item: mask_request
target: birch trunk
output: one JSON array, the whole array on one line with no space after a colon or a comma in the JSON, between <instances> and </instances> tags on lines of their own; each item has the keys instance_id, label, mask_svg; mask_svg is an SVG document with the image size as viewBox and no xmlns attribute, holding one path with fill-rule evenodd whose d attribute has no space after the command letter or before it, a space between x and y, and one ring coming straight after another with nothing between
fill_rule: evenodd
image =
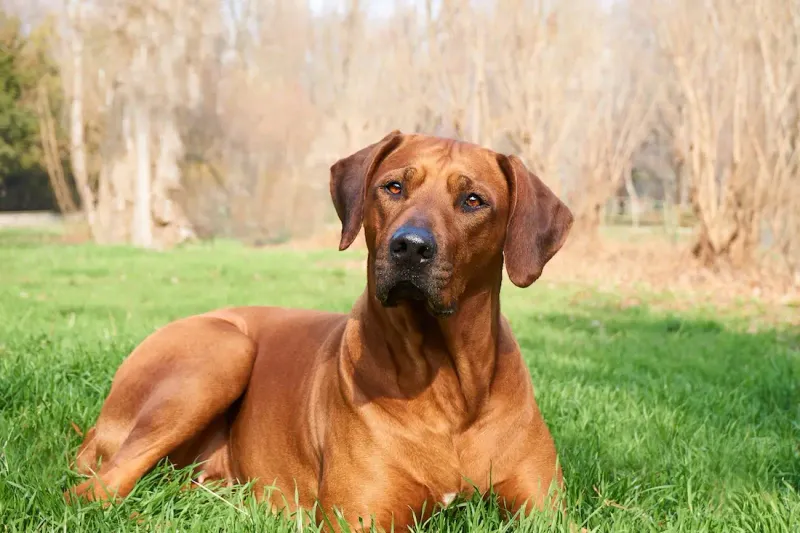
<instances>
[{"instance_id":1,"label":"birch trunk","mask_svg":"<svg viewBox=\"0 0 800 533\"><path fill-rule=\"evenodd\" d=\"M630 202L631 218L633 227L638 228L640 224L641 205L639 196L635 188L631 169L629 168L625 170L624 183Z\"/></svg>"},{"instance_id":2,"label":"birch trunk","mask_svg":"<svg viewBox=\"0 0 800 533\"><path fill-rule=\"evenodd\" d=\"M86 221L93 236L95 232L95 202L94 195L89 182L86 158L86 149L84 135L84 119L83 100L84 96L83 77L83 57L84 53L83 44L83 37L80 30L80 0L71 0L67 10L71 25L70 38L70 48L72 59L71 97L70 108L70 155L72 170L77 186Z\"/></svg>"},{"instance_id":3,"label":"birch trunk","mask_svg":"<svg viewBox=\"0 0 800 533\"><path fill-rule=\"evenodd\" d=\"M151 178L150 121L149 111L146 105L137 98L134 105L134 137L136 160L136 171L134 191L134 201L132 227L132 243L136 246L148 248L152 247L153 243L151 209Z\"/></svg>"}]
</instances>

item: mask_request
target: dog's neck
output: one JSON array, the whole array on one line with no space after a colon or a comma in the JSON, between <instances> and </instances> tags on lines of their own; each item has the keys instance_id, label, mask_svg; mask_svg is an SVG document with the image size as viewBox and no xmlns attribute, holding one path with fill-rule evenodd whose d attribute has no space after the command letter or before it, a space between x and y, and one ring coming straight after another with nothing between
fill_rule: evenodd
<instances>
[{"instance_id":1,"label":"dog's neck","mask_svg":"<svg viewBox=\"0 0 800 533\"><path fill-rule=\"evenodd\" d=\"M490 268L490 274L469 284L460 298L455 312L445 318L434 317L421 302L401 302L397 307L384 307L375 296L373 274L368 272L368 287L353 309L352 317L359 323L359 342L368 345L368 350L351 346L348 366L353 376L353 382L367 398L388 397L414 398L431 387L440 371L450 368L457 379L457 385L468 417L473 416L488 396L495 372L501 321L499 296L503 270ZM362 359L361 354L369 354L369 360Z\"/></svg>"}]
</instances>

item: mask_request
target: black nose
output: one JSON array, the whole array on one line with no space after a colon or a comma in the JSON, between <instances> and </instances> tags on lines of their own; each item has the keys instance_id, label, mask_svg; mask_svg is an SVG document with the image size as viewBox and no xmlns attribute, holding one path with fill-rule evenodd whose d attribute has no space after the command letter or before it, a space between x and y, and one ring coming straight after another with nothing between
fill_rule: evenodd
<instances>
[{"instance_id":1,"label":"black nose","mask_svg":"<svg viewBox=\"0 0 800 533\"><path fill-rule=\"evenodd\" d=\"M389 244L390 253L393 260L411 265L419 265L430 261L436 255L436 243L432 234L428 231L422 228L404 226L397 230L392 237Z\"/></svg>"}]
</instances>

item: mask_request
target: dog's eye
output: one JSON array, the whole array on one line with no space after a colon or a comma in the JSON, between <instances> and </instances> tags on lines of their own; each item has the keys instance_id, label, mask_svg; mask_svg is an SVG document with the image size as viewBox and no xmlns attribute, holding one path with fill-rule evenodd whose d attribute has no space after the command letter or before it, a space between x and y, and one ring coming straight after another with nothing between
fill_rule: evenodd
<instances>
[{"instance_id":1,"label":"dog's eye","mask_svg":"<svg viewBox=\"0 0 800 533\"><path fill-rule=\"evenodd\" d=\"M468 195L464 201L464 205L468 208L475 209L480 207L485 204L481 197L474 193Z\"/></svg>"},{"instance_id":2,"label":"dog's eye","mask_svg":"<svg viewBox=\"0 0 800 533\"><path fill-rule=\"evenodd\" d=\"M402 187L400 183L396 181L392 181L384 186L385 190L387 190L390 194L395 195L399 195L402 191Z\"/></svg>"}]
</instances>

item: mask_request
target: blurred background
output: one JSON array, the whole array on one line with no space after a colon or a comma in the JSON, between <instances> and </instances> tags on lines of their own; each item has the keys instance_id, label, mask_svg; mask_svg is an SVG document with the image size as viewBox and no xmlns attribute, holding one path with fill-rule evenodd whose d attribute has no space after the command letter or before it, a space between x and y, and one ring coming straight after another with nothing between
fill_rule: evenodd
<instances>
[{"instance_id":1,"label":"blurred background","mask_svg":"<svg viewBox=\"0 0 800 533\"><path fill-rule=\"evenodd\" d=\"M578 221L553 276L602 278L620 283L687 284L785 299L797 294L800 278L800 2L796 0L271 0L0 0L0 226L59 225L66 240L166 249L190 240L232 239L259 246L304 242L334 246L340 229L329 199L328 168L334 162L395 129L456 137L520 156L571 207Z\"/></svg>"},{"instance_id":2,"label":"blurred background","mask_svg":"<svg viewBox=\"0 0 800 533\"><path fill-rule=\"evenodd\" d=\"M565 465L571 520L598 531L800 531L800 0L0 0L0 524L4 531L296 531L296 521L278 525L239 488L186 492L173 470L156 471L121 507L64 507L62 491L78 479L66 469L97 414L120 362L148 334L172 320L221 307L257 304L346 312L364 287L366 253L361 238L346 252L338 252L340 226L329 195L329 167L395 129L454 137L518 156L568 204L577 218L571 236L531 289L504 284L502 301ZM460 504L423 531L510 531L491 508ZM549 519L517 530L552 530Z\"/></svg>"}]
</instances>

